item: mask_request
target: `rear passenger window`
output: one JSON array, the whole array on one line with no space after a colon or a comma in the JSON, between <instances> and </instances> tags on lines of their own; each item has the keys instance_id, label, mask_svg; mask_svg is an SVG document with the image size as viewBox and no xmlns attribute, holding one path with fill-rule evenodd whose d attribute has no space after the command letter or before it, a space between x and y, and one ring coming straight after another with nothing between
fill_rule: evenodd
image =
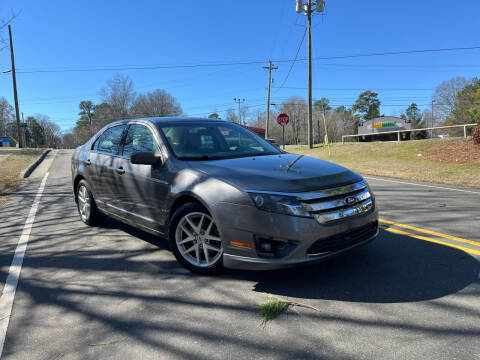
<instances>
[{"instance_id":1,"label":"rear passenger window","mask_svg":"<svg viewBox=\"0 0 480 360\"><path fill-rule=\"evenodd\" d=\"M114 155L118 155L123 132L125 128L125 125L121 125L119 126L115 126L106 130L100 137L96 142L95 149L99 152Z\"/></svg>"},{"instance_id":2,"label":"rear passenger window","mask_svg":"<svg viewBox=\"0 0 480 360\"><path fill-rule=\"evenodd\" d=\"M129 158L133 152L149 152L156 153L158 145L151 131L146 126L137 124L132 124L129 128L125 141L123 149L123 156Z\"/></svg>"}]
</instances>

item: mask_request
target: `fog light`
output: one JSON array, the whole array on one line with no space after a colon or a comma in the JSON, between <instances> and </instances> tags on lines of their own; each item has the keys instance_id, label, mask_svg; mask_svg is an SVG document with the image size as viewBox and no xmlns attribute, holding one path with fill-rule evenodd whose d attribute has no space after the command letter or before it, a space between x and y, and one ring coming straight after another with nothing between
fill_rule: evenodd
<instances>
[{"instance_id":1,"label":"fog light","mask_svg":"<svg viewBox=\"0 0 480 360\"><path fill-rule=\"evenodd\" d=\"M272 250L272 246L271 242L263 240L259 242L259 247L262 252L271 252Z\"/></svg>"}]
</instances>

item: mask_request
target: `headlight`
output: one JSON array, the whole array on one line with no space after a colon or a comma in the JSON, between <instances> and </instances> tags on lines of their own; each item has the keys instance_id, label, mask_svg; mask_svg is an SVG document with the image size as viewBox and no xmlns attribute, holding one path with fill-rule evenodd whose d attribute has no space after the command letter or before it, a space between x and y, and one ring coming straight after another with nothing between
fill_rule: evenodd
<instances>
[{"instance_id":1,"label":"headlight","mask_svg":"<svg viewBox=\"0 0 480 360\"><path fill-rule=\"evenodd\" d=\"M299 216L306 217L311 217L311 215L295 197L283 195L270 194L250 192L248 193L252 200L254 204L257 208L265 211L289 215Z\"/></svg>"}]
</instances>

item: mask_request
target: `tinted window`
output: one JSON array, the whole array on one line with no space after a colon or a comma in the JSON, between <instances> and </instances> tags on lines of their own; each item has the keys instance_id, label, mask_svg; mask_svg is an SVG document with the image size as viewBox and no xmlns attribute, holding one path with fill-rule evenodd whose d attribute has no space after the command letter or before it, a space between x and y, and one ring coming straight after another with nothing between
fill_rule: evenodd
<instances>
[{"instance_id":1,"label":"tinted window","mask_svg":"<svg viewBox=\"0 0 480 360\"><path fill-rule=\"evenodd\" d=\"M278 149L260 137L240 126L225 122L212 123L212 122L204 124L200 123L184 124L169 124L167 123L159 125L173 151L178 158L186 160L198 160L221 159L251 156L271 155L281 153Z\"/></svg>"},{"instance_id":2,"label":"tinted window","mask_svg":"<svg viewBox=\"0 0 480 360\"><path fill-rule=\"evenodd\" d=\"M157 149L157 143L153 135L149 129L145 126L136 124L134 124L129 127L124 146L123 151L123 156L128 157L134 152L151 152L155 153Z\"/></svg>"},{"instance_id":3,"label":"tinted window","mask_svg":"<svg viewBox=\"0 0 480 360\"><path fill-rule=\"evenodd\" d=\"M97 141L95 147L98 152L100 152L114 155L118 155L119 151L119 147L122 139L122 135L125 128L125 124L120 126L115 126L105 131Z\"/></svg>"}]
</instances>

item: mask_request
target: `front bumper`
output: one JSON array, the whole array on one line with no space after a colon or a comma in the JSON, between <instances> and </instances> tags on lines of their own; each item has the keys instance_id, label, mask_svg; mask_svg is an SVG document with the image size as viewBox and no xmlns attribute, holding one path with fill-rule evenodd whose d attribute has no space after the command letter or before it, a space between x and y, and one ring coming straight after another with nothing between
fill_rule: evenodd
<instances>
[{"instance_id":1,"label":"front bumper","mask_svg":"<svg viewBox=\"0 0 480 360\"><path fill-rule=\"evenodd\" d=\"M378 221L378 213L375 202L371 211L364 214L343 219L325 224L321 224L313 218L305 218L266 212L258 209L254 206L219 203L215 206L217 222L224 244L223 265L228 268L250 270L268 270L310 263L316 263L372 241L378 234L378 229L375 234L352 245L330 252L313 256L307 254L308 249L317 241L325 240L339 234L345 233L372 223ZM257 238L265 238L283 242L294 243L295 245L292 251L285 256L277 258L267 258L259 256L256 246ZM250 247L241 247L230 244L232 242L250 244Z\"/></svg>"}]
</instances>

